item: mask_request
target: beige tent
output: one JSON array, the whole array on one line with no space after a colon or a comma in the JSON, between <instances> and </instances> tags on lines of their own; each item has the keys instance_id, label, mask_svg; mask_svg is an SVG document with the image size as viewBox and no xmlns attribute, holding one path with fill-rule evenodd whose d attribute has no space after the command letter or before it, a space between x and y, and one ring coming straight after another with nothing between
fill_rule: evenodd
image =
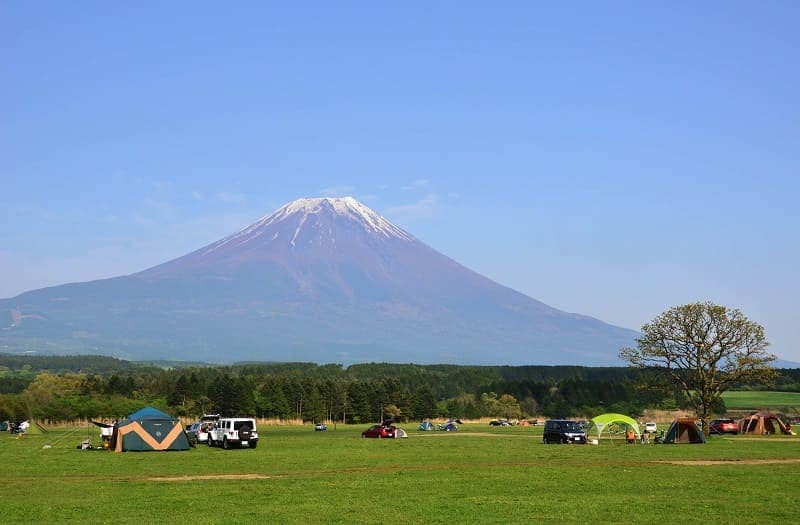
<instances>
[{"instance_id":1,"label":"beige tent","mask_svg":"<svg viewBox=\"0 0 800 525\"><path fill-rule=\"evenodd\" d=\"M787 435L791 433L790 426L781 421L777 415L766 413L755 413L739 420L738 425L738 434L756 434L760 435L767 434L775 434L779 432Z\"/></svg>"}]
</instances>

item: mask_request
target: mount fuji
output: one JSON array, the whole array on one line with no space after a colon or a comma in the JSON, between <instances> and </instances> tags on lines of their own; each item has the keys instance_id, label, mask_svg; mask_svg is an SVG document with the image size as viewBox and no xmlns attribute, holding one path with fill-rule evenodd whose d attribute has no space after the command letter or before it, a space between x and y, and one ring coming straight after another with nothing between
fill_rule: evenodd
<instances>
[{"instance_id":1,"label":"mount fuji","mask_svg":"<svg viewBox=\"0 0 800 525\"><path fill-rule=\"evenodd\" d=\"M475 273L430 247L351 197L298 199L236 233L186 255L132 275L38 289L0 302L0 347L9 350L34 350L46 353L96 353L132 359L161 359L222 362L242 361L393 362L479 364L555 364L616 365L618 348L632 344L637 333L587 316L563 312Z\"/></svg>"}]
</instances>

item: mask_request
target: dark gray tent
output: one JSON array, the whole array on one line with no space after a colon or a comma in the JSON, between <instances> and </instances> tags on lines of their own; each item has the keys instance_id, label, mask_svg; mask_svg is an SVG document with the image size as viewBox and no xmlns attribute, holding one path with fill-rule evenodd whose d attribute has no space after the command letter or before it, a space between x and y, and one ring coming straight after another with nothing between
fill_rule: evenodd
<instances>
[{"instance_id":1,"label":"dark gray tent","mask_svg":"<svg viewBox=\"0 0 800 525\"><path fill-rule=\"evenodd\" d=\"M697 425L695 418L678 418L672 423L664 437L663 443L668 444L697 443L706 443L705 436Z\"/></svg>"}]
</instances>

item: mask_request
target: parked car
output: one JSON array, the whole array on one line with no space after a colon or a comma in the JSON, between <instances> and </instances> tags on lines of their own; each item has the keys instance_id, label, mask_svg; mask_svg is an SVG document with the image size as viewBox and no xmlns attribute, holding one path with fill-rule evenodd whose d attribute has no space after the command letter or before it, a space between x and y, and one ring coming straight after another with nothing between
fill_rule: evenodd
<instances>
[{"instance_id":1,"label":"parked car","mask_svg":"<svg viewBox=\"0 0 800 525\"><path fill-rule=\"evenodd\" d=\"M568 420L546 420L543 432L543 443L547 444L558 443L573 443L586 444L587 441L585 432L577 422Z\"/></svg>"},{"instance_id":2,"label":"parked car","mask_svg":"<svg viewBox=\"0 0 800 525\"><path fill-rule=\"evenodd\" d=\"M203 414L203 415L200 419L201 422L206 423L215 423L220 419L220 415L218 414Z\"/></svg>"},{"instance_id":3,"label":"parked car","mask_svg":"<svg viewBox=\"0 0 800 525\"><path fill-rule=\"evenodd\" d=\"M209 446L221 446L225 449L245 445L251 448L256 448L259 440L255 418L221 418L209 432L207 442Z\"/></svg>"},{"instance_id":4,"label":"parked car","mask_svg":"<svg viewBox=\"0 0 800 525\"><path fill-rule=\"evenodd\" d=\"M502 426L506 427L507 426L511 426L511 424L508 420L504 419L494 419L489 422L490 427L491 426Z\"/></svg>"},{"instance_id":5,"label":"parked car","mask_svg":"<svg viewBox=\"0 0 800 525\"><path fill-rule=\"evenodd\" d=\"M644 432L649 433L656 433L658 430L657 425L656 423L651 421L652 422L646 422L644 426Z\"/></svg>"},{"instance_id":6,"label":"parked car","mask_svg":"<svg viewBox=\"0 0 800 525\"><path fill-rule=\"evenodd\" d=\"M207 443L208 439L208 433L211 428L215 426L217 422L220 418L219 414L204 414L200 419L200 421L192 423L186 427L186 433L189 439L193 444L200 443Z\"/></svg>"},{"instance_id":7,"label":"parked car","mask_svg":"<svg viewBox=\"0 0 800 525\"><path fill-rule=\"evenodd\" d=\"M732 419L715 419L710 422L709 429L709 433L714 434L721 434L725 433L738 434L738 427L736 422Z\"/></svg>"},{"instance_id":8,"label":"parked car","mask_svg":"<svg viewBox=\"0 0 800 525\"><path fill-rule=\"evenodd\" d=\"M378 425L377 424L370 427L361 433L362 438L395 438L396 427L392 425L388 425L384 424Z\"/></svg>"},{"instance_id":9,"label":"parked car","mask_svg":"<svg viewBox=\"0 0 800 525\"><path fill-rule=\"evenodd\" d=\"M195 422L186 427L186 433L191 443L195 444L198 443L207 443L208 437L209 423Z\"/></svg>"},{"instance_id":10,"label":"parked car","mask_svg":"<svg viewBox=\"0 0 800 525\"><path fill-rule=\"evenodd\" d=\"M314 428L316 432L317 431L327 431L327 425L323 423L317 423Z\"/></svg>"}]
</instances>

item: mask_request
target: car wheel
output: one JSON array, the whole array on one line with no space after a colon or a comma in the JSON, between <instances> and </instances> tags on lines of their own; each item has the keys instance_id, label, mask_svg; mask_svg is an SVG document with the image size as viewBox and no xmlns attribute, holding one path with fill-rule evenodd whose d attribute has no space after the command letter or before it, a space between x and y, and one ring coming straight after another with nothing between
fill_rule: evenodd
<instances>
[{"instance_id":1,"label":"car wheel","mask_svg":"<svg viewBox=\"0 0 800 525\"><path fill-rule=\"evenodd\" d=\"M255 441L251 441L249 444L249 448L253 449L257 448L257 440Z\"/></svg>"},{"instance_id":2,"label":"car wheel","mask_svg":"<svg viewBox=\"0 0 800 525\"><path fill-rule=\"evenodd\" d=\"M226 436L225 438L224 436L222 444L223 449L224 449L228 450L230 447Z\"/></svg>"}]
</instances>

